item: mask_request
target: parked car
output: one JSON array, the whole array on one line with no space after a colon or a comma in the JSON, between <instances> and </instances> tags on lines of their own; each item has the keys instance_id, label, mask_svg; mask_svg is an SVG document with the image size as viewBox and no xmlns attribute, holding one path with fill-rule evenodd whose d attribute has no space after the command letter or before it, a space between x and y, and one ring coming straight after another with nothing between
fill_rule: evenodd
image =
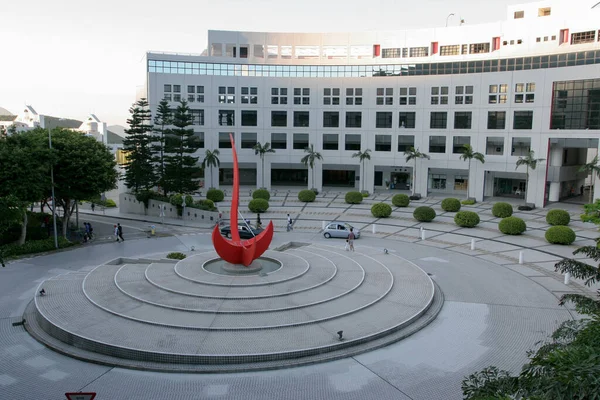
<instances>
[{"instance_id":1,"label":"parked car","mask_svg":"<svg viewBox=\"0 0 600 400\"><path fill-rule=\"evenodd\" d=\"M360 238L360 231L356 228L347 223L341 222L330 222L325 228L323 234L325 238L342 238L347 239L351 228L353 228L353 232L356 239Z\"/></svg>"},{"instance_id":2,"label":"parked car","mask_svg":"<svg viewBox=\"0 0 600 400\"><path fill-rule=\"evenodd\" d=\"M238 231L241 239L250 239L259 234L263 231L263 229L259 229L251 228L251 231L247 226L243 225L238 225ZM221 233L222 235L228 237L226 238L231 238L231 230L230 226L226 226L222 228L221 229Z\"/></svg>"}]
</instances>

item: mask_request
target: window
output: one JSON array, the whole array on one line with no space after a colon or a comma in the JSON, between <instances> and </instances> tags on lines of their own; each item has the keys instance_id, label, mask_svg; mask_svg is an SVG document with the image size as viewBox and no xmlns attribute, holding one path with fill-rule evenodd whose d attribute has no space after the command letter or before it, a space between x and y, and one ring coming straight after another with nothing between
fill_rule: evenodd
<instances>
[{"instance_id":1,"label":"window","mask_svg":"<svg viewBox=\"0 0 600 400\"><path fill-rule=\"evenodd\" d=\"M181 94L174 94L173 97L173 101L178 102L182 101L181 100Z\"/></svg>"},{"instance_id":2,"label":"window","mask_svg":"<svg viewBox=\"0 0 600 400\"><path fill-rule=\"evenodd\" d=\"M310 103L310 88L294 88L294 104L297 105L309 105Z\"/></svg>"},{"instance_id":3,"label":"window","mask_svg":"<svg viewBox=\"0 0 600 400\"><path fill-rule=\"evenodd\" d=\"M390 152L391 150L391 135L375 135L375 151L383 151Z\"/></svg>"},{"instance_id":4,"label":"window","mask_svg":"<svg viewBox=\"0 0 600 400\"><path fill-rule=\"evenodd\" d=\"M430 136L429 139L429 152L432 153L445 153L446 149L446 136Z\"/></svg>"},{"instance_id":5,"label":"window","mask_svg":"<svg viewBox=\"0 0 600 400\"><path fill-rule=\"evenodd\" d=\"M454 129L471 129L472 113L473 112L455 112L454 117Z\"/></svg>"},{"instance_id":6,"label":"window","mask_svg":"<svg viewBox=\"0 0 600 400\"><path fill-rule=\"evenodd\" d=\"M401 87L399 90L400 97L399 98L399 105L416 105L416 97L417 91L416 87Z\"/></svg>"},{"instance_id":7,"label":"window","mask_svg":"<svg viewBox=\"0 0 600 400\"><path fill-rule=\"evenodd\" d=\"M514 114L513 129L517 130L532 129L533 117L533 111L515 111Z\"/></svg>"},{"instance_id":8,"label":"window","mask_svg":"<svg viewBox=\"0 0 600 400\"><path fill-rule=\"evenodd\" d=\"M246 45L244 46L240 46L240 52L239 57L242 58L248 58L248 46Z\"/></svg>"},{"instance_id":9,"label":"window","mask_svg":"<svg viewBox=\"0 0 600 400\"><path fill-rule=\"evenodd\" d=\"M515 103L522 103L524 102L529 103L533 103L534 99L535 83L516 83L515 86Z\"/></svg>"},{"instance_id":10,"label":"window","mask_svg":"<svg viewBox=\"0 0 600 400\"><path fill-rule=\"evenodd\" d=\"M488 114L487 129L505 129L506 117L506 112L504 111L489 111Z\"/></svg>"},{"instance_id":11,"label":"window","mask_svg":"<svg viewBox=\"0 0 600 400\"><path fill-rule=\"evenodd\" d=\"M303 150L309 147L309 134L305 133L294 133L293 136L293 149L299 150Z\"/></svg>"},{"instance_id":12,"label":"window","mask_svg":"<svg viewBox=\"0 0 600 400\"><path fill-rule=\"evenodd\" d=\"M524 11L515 11L514 14L514 19L520 19L524 18Z\"/></svg>"},{"instance_id":13,"label":"window","mask_svg":"<svg viewBox=\"0 0 600 400\"><path fill-rule=\"evenodd\" d=\"M346 122L345 127L348 128L361 128L362 120L362 113L360 112L346 112Z\"/></svg>"},{"instance_id":14,"label":"window","mask_svg":"<svg viewBox=\"0 0 600 400\"><path fill-rule=\"evenodd\" d=\"M296 127L309 127L309 112L307 111L294 111L294 122L293 126Z\"/></svg>"},{"instance_id":15,"label":"window","mask_svg":"<svg viewBox=\"0 0 600 400\"><path fill-rule=\"evenodd\" d=\"M447 46L441 46L440 49L440 54L441 56L460 55L460 51L461 47L460 45L449 45Z\"/></svg>"},{"instance_id":16,"label":"window","mask_svg":"<svg viewBox=\"0 0 600 400\"><path fill-rule=\"evenodd\" d=\"M445 105L449 104L448 103L448 97L449 89L446 85L441 87L432 87L431 90L431 104L434 105L440 104Z\"/></svg>"},{"instance_id":17,"label":"window","mask_svg":"<svg viewBox=\"0 0 600 400\"><path fill-rule=\"evenodd\" d=\"M486 140L486 155L503 155L504 149L504 138L502 137L487 137Z\"/></svg>"},{"instance_id":18,"label":"window","mask_svg":"<svg viewBox=\"0 0 600 400\"><path fill-rule=\"evenodd\" d=\"M468 136L454 136L453 139L453 154L463 154L465 149L464 146L466 145L470 145L470 137Z\"/></svg>"},{"instance_id":19,"label":"window","mask_svg":"<svg viewBox=\"0 0 600 400\"><path fill-rule=\"evenodd\" d=\"M499 85L489 85L489 92L490 94L488 98L488 104L503 104L507 102L507 96L508 84L501 84Z\"/></svg>"},{"instance_id":20,"label":"window","mask_svg":"<svg viewBox=\"0 0 600 400\"><path fill-rule=\"evenodd\" d=\"M376 112L376 128L392 128L392 112Z\"/></svg>"},{"instance_id":21,"label":"window","mask_svg":"<svg viewBox=\"0 0 600 400\"><path fill-rule=\"evenodd\" d=\"M511 156L527 156L531 148L531 138L527 137L513 137L512 142L512 147Z\"/></svg>"},{"instance_id":22,"label":"window","mask_svg":"<svg viewBox=\"0 0 600 400\"><path fill-rule=\"evenodd\" d=\"M553 87L553 100L551 108L551 122L550 129L600 129L600 78L595 79L562 81L554 82Z\"/></svg>"},{"instance_id":23,"label":"window","mask_svg":"<svg viewBox=\"0 0 600 400\"><path fill-rule=\"evenodd\" d=\"M323 111L323 127L328 128L338 128L339 126L339 112L329 112L325 111L324 113Z\"/></svg>"},{"instance_id":24,"label":"window","mask_svg":"<svg viewBox=\"0 0 600 400\"><path fill-rule=\"evenodd\" d=\"M267 57L270 59L278 58L279 51L278 46L279 45L267 45Z\"/></svg>"},{"instance_id":25,"label":"window","mask_svg":"<svg viewBox=\"0 0 600 400\"><path fill-rule=\"evenodd\" d=\"M416 112L399 112L399 128L414 129L415 127L416 116Z\"/></svg>"},{"instance_id":26,"label":"window","mask_svg":"<svg viewBox=\"0 0 600 400\"><path fill-rule=\"evenodd\" d=\"M227 132L220 132L218 137L219 139L219 148L222 149L228 149L232 148L230 139L229 134L231 133ZM234 136L234 142L235 140L235 134L233 134Z\"/></svg>"},{"instance_id":27,"label":"window","mask_svg":"<svg viewBox=\"0 0 600 400\"><path fill-rule=\"evenodd\" d=\"M361 135L355 134L346 134L345 137L345 150L348 151L360 151L361 147Z\"/></svg>"},{"instance_id":28,"label":"window","mask_svg":"<svg viewBox=\"0 0 600 400\"><path fill-rule=\"evenodd\" d=\"M543 8L539 8L538 11L538 17L550 16L551 14L551 7L545 7Z\"/></svg>"},{"instance_id":29,"label":"window","mask_svg":"<svg viewBox=\"0 0 600 400\"><path fill-rule=\"evenodd\" d=\"M255 58L264 58L264 46L255 44L253 47L253 53Z\"/></svg>"},{"instance_id":30,"label":"window","mask_svg":"<svg viewBox=\"0 0 600 400\"><path fill-rule=\"evenodd\" d=\"M222 86L218 88L218 102L223 104L234 104L235 102L235 87L226 87Z\"/></svg>"},{"instance_id":31,"label":"window","mask_svg":"<svg viewBox=\"0 0 600 400\"><path fill-rule=\"evenodd\" d=\"M225 56L228 57L236 57L237 55L237 49L235 45L236 44L226 44L226 49Z\"/></svg>"},{"instance_id":32,"label":"window","mask_svg":"<svg viewBox=\"0 0 600 400\"><path fill-rule=\"evenodd\" d=\"M339 146L339 135L337 134L323 134L323 150L338 150Z\"/></svg>"},{"instance_id":33,"label":"window","mask_svg":"<svg viewBox=\"0 0 600 400\"><path fill-rule=\"evenodd\" d=\"M287 111L271 111L271 126L274 127L287 127Z\"/></svg>"},{"instance_id":34,"label":"window","mask_svg":"<svg viewBox=\"0 0 600 400\"><path fill-rule=\"evenodd\" d=\"M173 92L176 93L181 93L181 85L173 85Z\"/></svg>"},{"instance_id":35,"label":"window","mask_svg":"<svg viewBox=\"0 0 600 400\"><path fill-rule=\"evenodd\" d=\"M430 129L446 129L447 127L447 112L431 112L430 115Z\"/></svg>"},{"instance_id":36,"label":"window","mask_svg":"<svg viewBox=\"0 0 600 400\"><path fill-rule=\"evenodd\" d=\"M376 105L393 105L393 88L377 88L376 93Z\"/></svg>"},{"instance_id":37,"label":"window","mask_svg":"<svg viewBox=\"0 0 600 400\"><path fill-rule=\"evenodd\" d=\"M241 135L241 148L244 149L252 149L257 143L257 133L252 133L242 132Z\"/></svg>"},{"instance_id":38,"label":"window","mask_svg":"<svg viewBox=\"0 0 600 400\"><path fill-rule=\"evenodd\" d=\"M446 189L446 175L436 174L432 174L431 177L431 181L430 185L431 189L435 189L444 190Z\"/></svg>"},{"instance_id":39,"label":"window","mask_svg":"<svg viewBox=\"0 0 600 400\"><path fill-rule=\"evenodd\" d=\"M490 44L489 42L487 43L482 43L470 44L469 49L469 54L473 54L488 53L490 52Z\"/></svg>"},{"instance_id":40,"label":"window","mask_svg":"<svg viewBox=\"0 0 600 400\"><path fill-rule=\"evenodd\" d=\"M165 84L164 87L164 92L171 92L172 90L172 85L168 84Z\"/></svg>"},{"instance_id":41,"label":"window","mask_svg":"<svg viewBox=\"0 0 600 400\"><path fill-rule=\"evenodd\" d=\"M191 94L189 95L188 96L188 100L187 98L188 103L192 103L195 102L195 95Z\"/></svg>"},{"instance_id":42,"label":"window","mask_svg":"<svg viewBox=\"0 0 600 400\"><path fill-rule=\"evenodd\" d=\"M218 117L219 125L224 126L234 126L235 122L234 111L232 110L219 110L218 113Z\"/></svg>"},{"instance_id":43,"label":"window","mask_svg":"<svg viewBox=\"0 0 600 400\"><path fill-rule=\"evenodd\" d=\"M274 149L286 149L287 147L287 135L284 133L272 133L271 136L271 147Z\"/></svg>"},{"instance_id":44,"label":"window","mask_svg":"<svg viewBox=\"0 0 600 400\"><path fill-rule=\"evenodd\" d=\"M204 103L204 86L196 86L196 92L197 96L196 97L196 101L200 103Z\"/></svg>"},{"instance_id":45,"label":"window","mask_svg":"<svg viewBox=\"0 0 600 400\"><path fill-rule=\"evenodd\" d=\"M200 148L204 148L205 146L205 139L204 132L194 132L194 137Z\"/></svg>"},{"instance_id":46,"label":"window","mask_svg":"<svg viewBox=\"0 0 600 400\"><path fill-rule=\"evenodd\" d=\"M454 190L461 190L466 191L468 187L468 175L464 176L462 176L458 175L454 177Z\"/></svg>"},{"instance_id":47,"label":"window","mask_svg":"<svg viewBox=\"0 0 600 400\"><path fill-rule=\"evenodd\" d=\"M401 58L401 48L390 48L388 49L382 49L382 58Z\"/></svg>"},{"instance_id":48,"label":"window","mask_svg":"<svg viewBox=\"0 0 600 400\"><path fill-rule=\"evenodd\" d=\"M190 109L189 111L190 115L192 118L192 125L198 125L200 126L204 125L204 110Z\"/></svg>"},{"instance_id":49,"label":"window","mask_svg":"<svg viewBox=\"0 0 600 400\"><path fill-rule=\"evenodd\" d=\"M241 103L244 104L257 104L258 102L258 91L257 87L241 87Z\"/></svg>"},{"instance_id":50,"label":"window","mask_svg":"<svg viewBox=\"0 0 600 400\"><path fill-rule=\"evenodd\" d=\"M287 104L287 88L272 88L271 91L271 104Z\"/></svg>"},{"instance_id":51,"label":"window","mask_svg":"<svg viewBox=\"0 0 600 400\"><path fill-rule=\"evenodd\" d=\"M188 85L187 88L187 93L195 93L195 85Z\"/></svg>"},{"instance_id":52,"label":"window","mask_svg":"<svg viewBox=\"0 0 600 400\"><path fill-rule=\"evenodd\" d=\"M241 111L241 126L257 126L257 111L248 111L245 110Z\"/></svg>"},{"instance_id":53,"label":"window","mask_svg":"<svg viewBox=\"0 0 600 400\"><path fill-rule=\"evenodd\" d=\"M397 150L400 154L414 147L414 135L399 135L398 138L398 145Z\"/></svg>"},{"instance_id":54,"label":"window","mask_svg":"<svg viewBox=\"0 0 600 400\"><path fill-rule=\"evenodd\" d=\"M340 89L338 88L324 88L323 100L323 104L326 105L339 105L340 103Z\"/></svg>"},{"instance_id":55,"label":"window","mask_svg":"<svg viewBox=\"0 0 600 400\"><path fill-rule=\"evenodd\" d=\"M573 45L577 44L592 43L595 41L596 32L594 31L585 31L587 32L572 33L571 38L571 44Z\"/></svg>"},{"instance_id":56,"label":"window","mask_svg":"<svg viewBox=\"0 0 600 400\"><path fill-rule=\"evenodd\" d=\"M414 47L409 49L409 57L427 57L429 53L429 47Z\"/></svg>"},{"instance_id":57,"label":"window","mask_svg":"<svg viewBox=\"0 0 600 400\"><path fill-rule=\"evenodd\" d=\"M172 101L172 96L169 92L169 94L165 94L163 98L165 99L163 100Z\"/></svg>"},{"instance_id":58,"label":"window","mask_svg":"<svg viewBox=\"0 0 600 400\"><path fill-rule=\"evenodd\" d=\"M473 86L456 86L455 89L455 104L473 104Z\"/></svg>"},{"instance_id":59,"label":"window","mask_svg":"<svg viewBox=\"0 0 600 400\"><path fill-rule=\"evenodd\" d=\"M346 105L362 105L362 96L363 92L362 88L347 88L346 91Z\"/></svg>"}]
</instances>

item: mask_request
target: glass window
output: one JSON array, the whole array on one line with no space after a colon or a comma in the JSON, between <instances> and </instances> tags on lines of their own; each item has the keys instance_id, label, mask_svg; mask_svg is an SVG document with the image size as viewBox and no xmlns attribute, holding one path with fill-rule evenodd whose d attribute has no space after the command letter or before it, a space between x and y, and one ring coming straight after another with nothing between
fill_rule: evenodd
<instances>
[{"instance_id":1,"label":"glass window","mask_svg":"<svg viewBox=\"0 0 600 400\"><path fill-rule=\"evenodd\" d=\"M235 112L232 110L219 110L218 113L218 121L219 125L224 126L234 126L235 122Z\"/></svg>"},{"instance_id":2,"label":"glass window","mask_svg":"<svg viewBox=\"0 0 600 400\"><path fill-rule=\"evenodd\" d=\"M414 135L399 135L398 138L398 145L397 150L400 154L414 147Z\"/></svg>"},{"instance_id":3,"label":"glass window","mask_svg":"<svg viewBox=\"0 0 600 400\"><path fill-rule=\"evenodd\" d=\"M195 85L188 85L187 88L187 92L190 93L195 93Z\"/></svg>"},{"instance_id":4,"label":"glass window","mask_svg":"<svg viewBox=\"0 0 600 400\"><path fill-rule=\"evenodd\" d=\"M511 156L527 156L531 148L531 138L527 137L513 137L512 142Z\"/></svg>"},{"instance_id":5,"label":"glass window","mask_svg":"<svg viewBox=\"0 0 600 400\"><path fill-rule=\"evenodd\" d=\"M172 90L172 85L168 84L165 84L164 87L164 92L171 92Z\"/></svg>"},{"instance_id":6,"label":"glass window","mask_svg":"<svg viewBox=\"0 0 600 400\"><path fill-rule=\"evenodd\" d=\"M445 153L446 151L446 136L430 136L429 139L429 152L432 153Z\"/></svg>"},{"instance_id":7,"label":"glass window","mask_svg":"<svg viewBox=\"0 0 600 400\"><path fill-rule=\"evenodd\" d=\"M229 136L229 132L220 132L219 135L219 148L221 149L232 148L230 138ZM235 140L235 134L234 136L234 142Z\"/></svg>"},{"instance_id":8,"label":"glass window","mask_svg":"<svg viewBox=\"0 0 600 400\"><path fill-rule=\"evenodd\" d=\"M287 147L287 135L284 133L272 133L271 136L271 147L274 149L286 149Z\"/></svg>"},{"instance_id":9,"label":"glass window","mask_svg":"<svg viewBox=\"0 0 600 400\"><path fill-rule=\"evenodd\" d=\"M376 115L376 128L392 128L392 112L377 112Z\"/></svg>"},{"instance_id":10,"label":"glass window","mask_svg":"<svg viewBox=\"0 0 600 400\"><path fill-rule=\"evenodd\" d=\"M241 125L244 126L257 126L257 111L248 111L244 110L242 111L241 112Z\"/></svg>"},{"instance_id":11,"label":"glass window","mask_svg":"<svg viewBox=\"0 0 600 400\"><path fill-rule=\"evenodd\" d=\"M489 111L488 114L487 129L505 129L506 117L506 112L504 111Z\"/></svg>"},{"instance_id":12,"label":"glass window","mask_svg":"<svg viewBox=\"0 0 600 400\"><path fill-rule=\"evenodd\" d=\"M454 136L453 139L453 154L460 154L464 153L465 147L463 146L467 145L470 145L470 137L468 136Z\"/></svg>"},{"instance_id":13,"label":"glass window","mask_svg":"<svg viewBox=\"0 0 600 400\"><path fill-rule=\"evenodd\" d=\"M532 129L533 117L533 111L515 111L514 114L513 129L517 130L528 129Z\"/></svg>"},{"instance_id":14,"label":"glass window","mask_svg":"<svg viewBox=\"0 0 600 400\"><path fill-rule=\"evenodd\" d=\"M339 126L339 112L329 112L325 111L327 112L323 112L323 127L332 128L338 128Z\"/></svg>"},{"instance_id":15,"label":"glass window","mask_svg":"<svg viewBox=\"0 0 600 400\"><path fill-rule=\"evenodd\" d=\"M241 148L244 149L252 149L257 143L257 133L253 133L243 132L241 134Z\"/></svg>"},{"instance_id":16,"label":"glass window","mask_svg":"<svg viewBox=\"0 0 600 400\"><path fill-rule=\"evenodd\" d=\"M181 85L173 85L173 92L176 93L180 93L181 91Z\"/></svg>"},{"instance_id":17,"label":"glass window","mask_svg":"<svg viewBox=\"0 0 600 400\"><path fill-rule=\"evenodd\" d=\"M323 150L338 150L339 146L338 141L339 143L339 135L337 134L323 134Z\"/></svg>"},{"instance_id":18,"label":"glass window","mask_svg":"<svg viewBox=\"0 0 600 400\"><path fill-rule=\"evenodd\" d=\"M204 125L204 110L190 109L189 111L190 115L192 118L192 125L200 125L200 126Z\"/></svg>"},{"instance_id":19,"label":"glass window","mask_svg":"<svg viewBox=\"0 0 600 400\"><path fill-rule=\"evenodd\" d=\"M360 151L361 147L361 135L355 134L346 134L345 137L345 150L348 151Z\"/></svg>"},{"instance_id":20,"label":"glass window","mask_svg":"<svg viewBox=\"0 0 600 400\"><path fill-rule=\"evenodd\" d=\"M454 119L454 129L471 129L472 112L455 112Z\"/></svg>"},{"instance_id":21,"label":"glass window","mask_svg":"<svg viewBox=\"0 0 600 400\"><path fill-rule=\"evenodd\" d=\"M309 127L309 112L307 111L294 111L294 127Z\"/></svg>"},{"instance_id":22,"label":"glass window","mask_svg":"<svg viewBox=\"0 0 600 400\"><path fill-rule=\"evenodd\" d=\"M431 112L430 115L430 129L446 129L447 127L447 112Z\"/></svg>"},{"instance_id":23,"label":"glass window","mask_svg":"<svg viewBox=\"0 0 600 400\"><path fill-rule=\"evenodd\" d=\"M271 111L271 126L274 127L286 127L287 125L287 111Z\"/></svg>"},{"instance_id":24,"label":"glass window","mask_svg":"<svg viewBox=\"0 0 600 400\"><path fill-rule=\"evenodd\" d=\"M360 112L346 112L346 128L361 128L362 122L362 113Z\"/></svg>"},{"instance_id":25,"label":"glass window","mask_svg":"<svg viewBox=\"0 0 600 400\"><path fill-rule=\"evenodd\" d=\"M204 132L198 132L194 131L194 137L200 148L204 148L205 146L205 139Z\"/></svg>"},{"instance_id":26,"label":"glass window","mask_svg":"<svg viewBox=\"0 0 600 400\"><path fill-rule=\"evenodd\" d=\"M503 155L504 149L504 138L502 137L487 137L486 140L486 155Z\"/></svg>"},{"instance_id":27,"label":"glass window","mask_svg":"<svg viewBox=\"0 0 600 400\"><path fill-rule=\"evenodd\" d=\"M383 151L390 152L391 150L391 135L375 135L375 151Z\"/></svg>"},{"instance_id":28,"label":"glass window","mask_svg":"<svg viewBox=\"0 0 600 400\"><path fill-rule=\"evenodd\" d=\"M413 129L415 128L416 114L416 112L399 112L399 128Z\"/></svg>"},{"instance_id":29,"label":"glass window","mask_svg":"<svg viewBox=\"0 0 600 400\"><path fill-rule=\"evenodd\" d=\"M600 78L592 79L554 82L553 87L553 100L551 110L551 124L550 129L600 129Z\"/></svg>"},{"instance_id":30,"label":"glass window","mask_svg":"<svg viewBox=\"0 0 600 400\"><path fill-rule=\"evenodd\" d=\"M294 133L293 136L293 149L299 150L303 150L309 147L309 134L305 133Z\"/></svg>"}]
</instances>

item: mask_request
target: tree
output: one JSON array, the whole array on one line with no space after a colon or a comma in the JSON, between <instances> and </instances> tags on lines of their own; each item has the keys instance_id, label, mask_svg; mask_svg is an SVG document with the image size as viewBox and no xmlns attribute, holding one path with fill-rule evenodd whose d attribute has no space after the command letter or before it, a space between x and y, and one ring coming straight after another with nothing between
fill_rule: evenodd
<instances>
[{"instance_id":1,"label":"tree","mask_svg":"<svg viewBox=\"0 0 600 400\"><path fill-rule=\"evenodd\" d=\"M483 154L479 152L474 152L472 147L470 144L466 144L462 147L464 147L463 154L459 157L461 160L468 161L468 170L470 173L471 167L471 161L474 159L481 162L483 165L485 162L485 158ZM469 198L469 180L467 180L467 198Z\"/></svg>"},{"instance_id":2,"label":"tree","mask_svg":"<svg viewBox=\"0 0 600 400\"><path fill-rule=\"evenodd\" d=\"M365 168L364 164L366 160L370 160L371 158L370 154L371 150L367 148L364 152L360 151L357 152L352 155L352 158L358 158L360 163L362 164L362 175L360 180L361 182L361 191L365 189L364 184Z\"/></svg>"},{"instance_id":3,"label":"tree","mask_svg":"<svg viewBox=\"0 0 600 400\"><path fill-rule=\"evenodd\" d=\"M313 187L315 186L314 167L315 161L317 160L321 160L323 159L322 155L314 150L314 146L312 143L310 146L304 149L304 151L309 154L304 156L301 160L301 161L305 166L310 167L312 174L312 181Z\"/></svg>"},{"instance_id":4,"label":"tree","mask_svg":"<svg viewBox=\"0 0 600 400\"><path fill-rule=\"evenodd\" d=\"M589 203L591 204L593 201L593 185L595 181L595 177L600 176L599 158L597 154L592 161L582 166L579 170L579 172L585 172L591 175L589 195Z\"/></svg>"},{"instance_id":5,"label":"tree","mask_svg":"<svg viewBox=\"0 0 600 400\"><path fill-rule=\"evenodd\" d=\"M198 188L198 184L197 177L200 173L200 169L197 165L199 158L192 155L201 147L200 141L194 134L193 128L187 128L193 124L193 117L188 106L186 101L182 101L173 114L172 123L173 127L166 131L164 161L165 161L163 185L166 193L194 193Z\"/></svg>"},{"instance_id":6,"label":"tree","mask_svg":"<svg viewBox=\"0 0 600 400\"><path fill-rule=\"evenodd\" d=\"M529 150L527 157L520 157L516 162L516 170L519 166L524 165L526 166L526 171L525 200L527 194L528 188L529 170L536 170L537 164L542 162L546 159L538 158L540 159L535 159L534 155L534 151Z\"/></svg>"},{"instance_id":7,"label":"tree","mask_svg":"<svg viewBox=\"0 0 600 400\"><path fill-rule=\"evenodd\" d=\"M210 176L212 177L212 170L213 167L217 167L217 169L220 165L220 161L218 157L220 153L218 149L211 151L207 149L205 153L205 156L202 163L202 168L206 169L207 167L210 168ZM213 187L212 182L212 178L211 179L211 185L207 187L211 188Z\"/></svg>"},{"instance_id":8,"label":"tree","mask_svg":"<svg viewBox=\"0 0 600 400\"><path fill-rule=\"evenodd\" d=\"M7 136L7 132L4 126L0 126L0 140L5 139Z\"/></svg>"},{"instance_id":9,"label":"tree","mask_svg":"<svg viewBox=\"0 0 600 400\"><path fill-rule=\"evenodd\" d=\"M412 195L415 196L416 184L416 178L417 160L420 159L425 158L429 160L430 156L425 153L420 152L419 149L414 149L416 148L412 147L403 153L406 157L406 162L414 161L413 173L412 184Z\"/></svg>"},{"instance_id":10,"label":"tree","mask_svg":"<svg viewBox=\"0 0 600 400\"><path fill-rule=\"evenodd\" d=\"M164 169L165 135L167 127L172 123L172 111L167 100L163 98L160 102L157 108L154 120L155 144L153 147L153 151L155 155L154 160L157 166L157 177L159 186L163 189L165 196L166 192L164 189Z\"/></svg>"},{"instance_id":11,"label":"tree","mask_svg":"<svg viewBox=\"0 0 600 400\"><path fill-rule=\"evenodd\" d=\"M270 142L266 142L263 146L259 141L253 148L255 151L255 155L259 155L261 159L262 169L262 185L263 189L265 187L264 182L264 158L267 153L275 153L275 150L270 147Z\"/></svg>"},{"instance_id":12,"label":"tree","mask_svg":"<svg viewBox=\"0 0 600 400\"><path fill-rule=\"evenodd\" d=\"M14 225L22 222L23 218L23 214L26 214L26 210L22 206L22 201L12 194L4 197L0 197L0 236L1 236ZM0 245L0 266L5 267L2 248Z\"/></svg>"},{"instance_id":13,"label":"tree","mask_svg":"<svg viewBox=\"0 0 600 400\"><path fill-rule=\"evenodd\" d=\"M135 193L142 191L151 189L156 183L157 179L153 164L153 158L152 137L150 134L153 128L151 122L151 114L146 99L142 99L134 103L129 110L131 116L127 121L129 128L125 130L127 137L123 140L124 150L127 155L127 161L124 166L125 172L124 180L126 186Z\"/></svg>"}]
</instances>

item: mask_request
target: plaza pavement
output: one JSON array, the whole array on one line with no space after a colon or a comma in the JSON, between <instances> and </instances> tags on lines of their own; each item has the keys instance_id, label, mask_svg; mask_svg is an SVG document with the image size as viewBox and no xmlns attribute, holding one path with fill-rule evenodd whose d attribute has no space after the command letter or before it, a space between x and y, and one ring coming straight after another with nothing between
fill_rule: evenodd
<instances>
[{"instance_id":1,"label":"plaza pavement","mask_svg":"<svg viewBox=\"0 0 600 400\"><path fill-rule=\"evenodd\" d=\"M29 336L22 326L15 326L39 283L50 277L73 271L89 271L96 266L117 257L160 255L170 251L190 252L193 245L197 251L211 248L209 226L197 226L198 230L183 234L166 237L133 240L122 243L99 243L53 254L11 262L0 274L0 399L62 399L67 391L96 391L99 399L265 399L461 399L460 382L465 376L491 364L517 373L526 359L526 351L545 338L564 320L579 317L571 309L557 306L558 297L566 292L592 293L597 288L587 288L575 279L565 286L562 276L554 272L554 264L580 246L594 243L597 226L578 222L580 207L558 203L551 207L567 209L572 215L571 227L577 232L577 241L571 246L550 246L543 238L546 209L514 214L527 220L528 232L518 237L503 236L497 229L498 220L491 215L491 201L464 208L477 212L483 222L475 229L458 228L452 221L453 213L445 213L440 210L441 197L432 197L413 203L406 209L394 209L391 219L377 220L370 215L370 204L381 201L390 203L393 192L376 193L359 205L351 206L344 203L344 191L331 190L319 195L315 203L301 204L293 193L278 193L271 199L269 211L261 216L263 223L273 219L276 229L273 247L292 240L322 242L321 221L346 220L361 229L362 237L356 243L356 248L387 249L415 263L430 274L443 291L446 301L436 320L409 338L381 349L344 359L315 365L270 371L212 375L144 372L96 365L72 359L49 350ZM413 207L426 204L435 208L439 215L432 223L420 224L412 218ZM106 210L107 216L116 220L156 223L150 216L119 215L118 210ZM284 229L287 212L295 219L295 231L288 233ZM241 196L242 212L250 197ZM425 227L425 240L420 239L420 225ZM476 240L476 250L470 250L471 238ZM525 264L519 264L519 252L523 252ZM164 221L182 227L182 221ZM227 200L219 206L228 207ZM332 238L327 244L336 244Z\"/></svg>"}]
</instances>

